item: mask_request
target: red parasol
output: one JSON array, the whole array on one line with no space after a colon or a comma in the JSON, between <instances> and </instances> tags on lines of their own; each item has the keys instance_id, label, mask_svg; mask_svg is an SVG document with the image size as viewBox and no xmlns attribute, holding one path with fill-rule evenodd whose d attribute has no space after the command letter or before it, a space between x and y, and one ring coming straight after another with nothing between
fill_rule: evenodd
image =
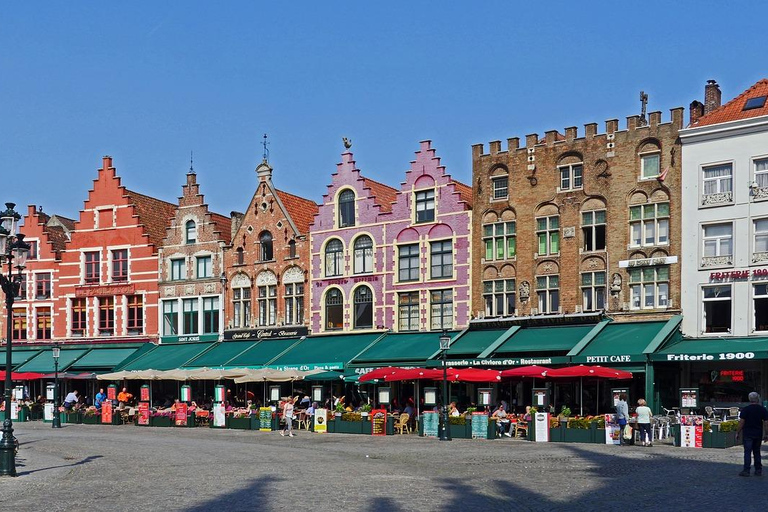
<instances>
[{"instance_id":1,"label":"red parasol","mask_svg":"<svg viewBox=\"0 0 768 512\"><path fill-rule=\"evenodd\" d=\"M546 377L559 378L565 378L590 377L611 379L624 380L632 378L632 373L627 371L598 366L591 366L579 365L546 371Z\"/></svg>"},{"instance_id":2,"label":"red parasol","mask_svg":"<svg viewBox=\"0 0 768 512\"><path fill-rule=\"evenodd\" d=\"M488 382L499 381L501 378L501 372L497 370L479 369L474 368L458 369L449 368L447 372L448 374L448 380L454 382Z\"/></svg>"},{"instance_id":3,"label":"red parasol","mask_svg":"<svg viewBox=\"0 0 768 512\"><path fill-rule=\"evenodd\" d=\"M442 370L419 368L406 369L402 368L397 368L390 374L384 376L384 380L387 382L410 380L432 379L437 380L441 379L443 374Z\"/></svg>"},{"instance_id":4,"label":"red parasol","mask_svg":"<svg viewBox=\"0 0 768 512\"><path fill-rule=\"evenodd\" d=\"M536 365L526 366L505 370L501 372L501 378L514 377L520 377L524 378L528 377L537 378L543 378L547 372L553 371L551 368Z\"/></svg>"},{"instance_id":5,"label":"red parasol","mask_svg":"<svg viewBox=\"0 0 768 512\"><path fill-rule=\"evenodd\" d=\"M384 379L386 375L391 375L395 370L399 370L401 368L393 367L385 367L383 368L378 368L370 371L364 374L359 377L358 382L365 382L380 379Z\"/></svg>"},{"instance_id":6,"label":"red parasol","mask_svg":"<svg viewBox=\"0 0 768 512\"><path fill-rule=\"evenodd\" d=\"M44 374L33 372L11 372L11 381L30 380L36 380L42 378ZM0 371L0 380L4 380L6 376L6 371Z\"/></svg>"}]
</instances>

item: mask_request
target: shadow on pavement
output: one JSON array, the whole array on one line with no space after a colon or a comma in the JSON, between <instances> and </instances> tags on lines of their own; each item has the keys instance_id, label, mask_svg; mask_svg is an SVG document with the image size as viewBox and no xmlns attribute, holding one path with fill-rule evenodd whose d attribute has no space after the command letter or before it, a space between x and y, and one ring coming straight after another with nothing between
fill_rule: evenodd
<instances>
[{"instance_id":1,"label":"shadow on pavement","mask_svg":"<svg viewBox=\"0 0 768 512\"><path fill-rule=\"evenodd\" d=\"M272 505L277 505L277 509L284 510L287 503L296 503L297 496L293 494L280 496L276 490L272 488L274 484L284 479L270 475L254 479L237 491L229 492L223 496L217 496L191 508L186 508L187 512L224 511L268 511L273 509Z\"/></svg>"},{"instance_id":2,"label":"shadow on pavement","mask_svg":"<svg viewBox=\"0 0 768 512\"><path fill-rule=\"evenodd\" d=\"M69 467L73 467L83 465L97 459L102 458L101 455L87 457L79 461L69 464L65 464L61 465L42 468L26 471L18 471L18 476L22 476L27 475L38 472ZM17 458L17 467L22 468L26 465L21 460L20 462Z\"/></svg>"}]
</instances>

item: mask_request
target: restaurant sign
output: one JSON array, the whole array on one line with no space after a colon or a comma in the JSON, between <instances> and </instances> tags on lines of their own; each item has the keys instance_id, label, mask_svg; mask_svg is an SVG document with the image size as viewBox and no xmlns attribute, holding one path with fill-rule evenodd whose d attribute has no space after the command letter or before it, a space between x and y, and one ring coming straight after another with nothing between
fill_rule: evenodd
<instances>
[{"instance_id":1,"label":"restaurant sign","mask_svg":"<svg viewBox=\"0 0 768 512\"><path fill-rule=\"evenodd\" d=\"M729 281L742 281L752 279L763 280L768 279L768 268L757 268L753 269L746 269L727 271L710 272L709 277L710 281L716 281L720 282Z\"/></svg>"},{"instance_id":2,"label":"restaurant sign","mask_svg":"<svg viewBox=\"0 0 768 512\"><path fill-rule=\"evenodd\" d=\"M293 370L305 371L316 370L342 370L345 365L341 362L333 362L329 363L319 363L287 365L269 365L262 367L265 368L276 369L280 371Z\"/></svg>"},{"instance_id":3,"label":"restaurant sign","mask_svg":"<svg viewBox=\"0 0 768 512\"><path fill-rule=\"evenodd\" d=\"M708 353L691 354L685 353L679 354L673 353L653 354L650 358L654 361L679 362L704 362L727 361L746 361L756 359L768 359L768 351L750 351L748 352L730 352Z\"/></svg>"},{"instance_id":4,"label":"restaurant sign","mask_svg":"<svg viewBox=\"0 0 768 512\"><path fill-rule=\"evenodd\" d=\"M446 361L447 366L452 367L496 367L517 366L540 365L565 364L570 362L569 358L565 356L553 356L551 357L521 357L499 358L476 358L458 359L454 360L450 359Z\"/></svg>"},{"instance_id":5,"label":"restaurant sign","mask_svg":"<svg viewBox=\"0 0 768 512\"><path fill-rule=\"evenodd\" d=\"M162 343L179 343L202 342L209 342L218 341L220 335L216 334L205 334L201 335L194 335L172 336L164 336L160 339Z\"/></svg>"},{"instance_id":6,"label":"restaurant sign","mask_svg":"<svg viewBox=\"0 0 768 512\"><path fill-rule=\"evenodd\" d=\"M83 286L75 286L75 295L77 298L88 297L107 296L128 295L133 295L135 292L135 288L134 284L115 284L111 285Z\"/></svg>"},{"instance_id":7,"label":"restaurant sign","mask_svg":"<svg viewBox=\"0 0 768 512\"><path fill-rule=\"evenodd\" d=\"M296 338L308 335L308 328L304 326L297 326L293 327L279 327L263 328L243 330L230 330L224 332L224 341L234 340L255 341L265 339L279 339Z\"/></svg>"},{"instance_id":8,"label":"restaurant sign","mask_svg":"<svg viewBox=\"0 0 768 512\"><path fill-rule=\"evenodd\" d=\"M617 355L611 355L575 356L571 357L571 362L577 363L596 364L614 364L646 362L646 355L619 354Z\"/></svg>"}]
</instances>

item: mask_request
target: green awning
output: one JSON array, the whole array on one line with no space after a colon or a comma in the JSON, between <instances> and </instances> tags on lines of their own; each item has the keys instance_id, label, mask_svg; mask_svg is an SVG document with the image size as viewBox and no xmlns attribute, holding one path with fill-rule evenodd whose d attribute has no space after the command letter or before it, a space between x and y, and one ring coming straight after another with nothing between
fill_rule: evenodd
<instances>
[{"instance_id":1,"label":"green awning","mask_svg":"<svg viewBox=\"0 0 768 512\"><path fill-rule=\"evenodd\" d=\"M519 330L509 339L493 351L495 357L504 354L510 354L534 352L540 353L549 352L568 352L586 335L593 329L594 324L584 325L535 327L526 327Z\"/></svg>"},{"instance_id":2,"label":"green awning","mask_svg":"<svg viewBox=\"0 0 768 512\"><path fill-rule=\"evenodd\" d=\"M710 338L684 338L677 336L650 356L652 361L663 362L701 361L708 362L746 361L756 359L768 359L768 337Z\"/></svg>"},{"instance_id":3,"label":"green awning","mask_svg":"<svg viewBox=\"0 0 768 512\"><path fill-rule=\"evenodd\" d=\"M308 376L304 378L305 381L309 381L326 382L330 381L332 382L344 380L345 382L347 378L353 378L358 375L354 370L347 370L345 371L328 371Z\"/></svg>"},{"instance_id":4,"label":"green awning","mask_svg":"<svg viewBox=\"0 0 768 512\"><path fill-rule=\"evenodd\" d=\"M422 365L439 349L439 338L442 333L436 332L426 333L408 333L388 334L353 360L351 364L358 366L385 366L389 364L400 365L408 363ZM449 332L449 336L455 336L457 332Z\"/></svg>"},{"instance_id":5,"label":"green awning","mask_svg":"<svg viewBox=\"0 0 768 512\"><path fill-rule=\"evenodd\" d=\"M36 356L32 358L22 365L13 370L17 372L28 372L51 373L55 372L53 355L49 347L48 349L42 351ZM88 352L88 349L61 349L58 364L58 371L62 372L68 369L75 361Z\"/></svg>"},{"instance_id":6,"label":"green awning","mask_svg":"<svg viewBox=\"0 0 768 512\"><path fill-rule=\"evenodd\" d=\"M25 363L40 353L40 350L22 350L12 347L12 358L11 367L15 368L20 365ZM5 353L5 347L0 348L0 368L4 369L6 360Z\"/></svg>"},{"instance_id":7,"label":"green awning","mask_svg":"<svg viewBox=\"0 0 768 512\"><path fill-rule=\"evenodd\" d=\"M451 345L447 353L448 357L477 356L502 336L510 330L508 329L494 329L490 330L469 330L460 335Z\"/></svg>"},{"instance_id":8,"label":"green awning","mask_svg":"<svg viewBox=\"0 0 768 512\"><path fill-rule=\"evenodd\" d=\"M110 370L137 351L137 348L105 348L95 347L86 354L71 365L70 370L86 371L89 370Z\"/></svg>"},{"instance_id":9,"label":"green awning","mask_svg":"<svg viewBox=\"0 0 768 512\"><path fill-rule=\"evenodd\" d=\"M296 368L304 370L321 369L342 369L353 359L383 336L382 333L368 334L334 335L307 337L288 351L269 363L269 366L285 368Z\"/></svg>"},{"instance_id":10,"label":"green awning","mask_svg":"<svg viewBox=\"0 0 768 512\"><path fill-rule=\"evenodd\" d=\"M214 368L227 366L228 362L252 347L259 342L249 341L225 341L223 342L215 343L211 349L185 364L185 368L198 368L205 367Z\"/></svg>"},{"instance_id":11,"label":"green awning","mask_svg":"<svg viewBox=\"0 0 768 512\"><path fill-rule=\"evenodd\" d=\"M187 362L201 354L212 346L212 343L190 343L183 344L158 345L153 350L125 365L122 369L127 371L152 369L155 370L167 370L176 369L184 366Z\"/></svg>"},{"instance_id":12,"label":"green awning","mask_svg":"<svg viewBox=\"0 0 768 512\"><path fill-rule=\"evenodd\" d=\"M141 344L137 350L132 354L127 357L122 361L118 363L115 367L113 367L112 371L119 371L132 362L137 359L143 356L154 349L156 345L150 342L146 342Z\"/></svg>"},{"instance_id":13,"label":"green awning","mask_svg":"<svg viewBox=\"0 0 768 512\"><path fill-rule=\"evenodd\" d=\"M594 339L590 341L588 345L576 355L572 355L572 362L580 363L608 365L618 363L634 363L645 362L647 358L644 351L662 329L667 325L667 321L644 321L642 322L613 322L606 325Z\"/></svg>"},{"instance_id":14,"label":"green awning","mask_svg":"<svg viewBox=\"0 0 768 512\"><path fill-rule=\"evenodd\" d=\"M279 339L265 339L258 342L248 349L228 362L227 366L231 368L250 367L262 367L268 364L273 360L299 341L299 338L281 338Z\"/></svg>"}]
</instances>

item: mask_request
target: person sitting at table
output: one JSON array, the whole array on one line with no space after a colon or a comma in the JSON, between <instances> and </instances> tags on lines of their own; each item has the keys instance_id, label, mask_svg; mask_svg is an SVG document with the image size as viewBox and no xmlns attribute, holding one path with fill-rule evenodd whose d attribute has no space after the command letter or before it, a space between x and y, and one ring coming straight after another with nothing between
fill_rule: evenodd
<instances>
[{"instance_id":1,"label":"person sitting at table","mask_svg":"<svg viewBox=\"0 0 768 512\"><path fill-rule=\"evenodd\" d=\"M505 403L502 401L498 408L493 412L491 417L495 419L497 423L497 436L501 437L504 435L511 438L511 434L509 432L509 428L511 424L510 420L506 411Z\"/></svg>"},{"instance_id":2,"label":"person sitting at table","mask_svg":"<svg viewBox=\"0 0 768 512\"><path fill-rule=\"evenodd\" d=\"M117 399L119 403L119 407L122 408L127 405L133 399L133 395L127 392L127 388L124 387L121 392L117 394Z\"/></svg>"},{"instance_id":3,"label":"person sitting at table","mask_svg":"<svg viewBox=\"0 0 768 512\"><path fill-rule=\"evenodd\" d=\"M457 417L461 415L456 405L456 402L451 402L449 408L449 415L453 417Z\"/></svg>"},{"instance_id":4,"label":"person sitting at table","mask_svg":"<svg viewBox=\"0 0 768 512\"><path fill-rule=\"evenodd\" d=\"M69 411L76 407L79 399L78 392L79 391L75 390L66 395L64 402L64 408Z\"/></svg>"},{"instance_id":5,"label":"person sitting at table","mask_svg":"<svg viewBox=\"0 0 768 512\"><path fill-rule=\"evenodd\" d=\"M198 407L195 401L192 401L189 406L188 409L189 412L192 412L198 409Z\"/></svg>"},{"instance_id":6,"label":"person sitting at table","mask_svg":"<svg viewBox=\"0 0 768 512\"><path fill-rule=\"evenodd\" d=\"M107 397L105 393L104 392L103 388L100 388L98 393L96 394L94 402L94 406L95 406L97 410L101 410L102 405L104 401L105 401Z\"/></svg>"},{"instance_id":7,"label":"person sitting at table","mask_svg":"<svg viewBox=\"0 0 768 512\"><path fill-rule=\"evenodd\" d=\"M531 406L526 406L525 409L525 413L523 416L523 420L526 422L532 421Z\"/></svg>"}]
</instances>

